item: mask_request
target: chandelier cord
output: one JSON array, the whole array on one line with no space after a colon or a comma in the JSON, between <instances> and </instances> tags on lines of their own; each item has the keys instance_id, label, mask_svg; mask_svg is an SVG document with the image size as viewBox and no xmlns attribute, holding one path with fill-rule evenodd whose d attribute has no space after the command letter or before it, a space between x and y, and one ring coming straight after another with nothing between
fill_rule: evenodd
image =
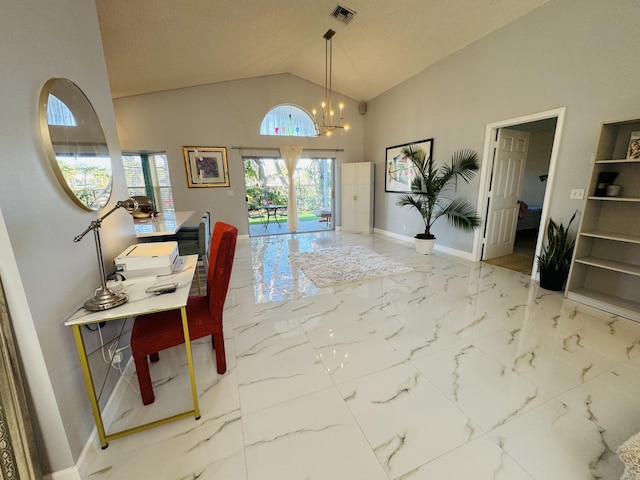
<instances>
[{"instance_id":1,"label":"chandelier cord","mask_svg":"<svg viewBox=\"0 0 640 480\"><path fill-rule=\"evenodd\" d=\"M330 136L334 130L338 129L343 130L348 130L350 126L342 124L343 118L343 110L344 106L340 102L339 109L339 122L335 118L335 113L333 109L332 94L332 41L335 31L330 29L322 36L325 40L325 72L324 101L322 102L321 125L319 126L316 119L316 109L312 111L313 115L313 119L318 136L326 135Z\"/></svg>"}]
</instances>

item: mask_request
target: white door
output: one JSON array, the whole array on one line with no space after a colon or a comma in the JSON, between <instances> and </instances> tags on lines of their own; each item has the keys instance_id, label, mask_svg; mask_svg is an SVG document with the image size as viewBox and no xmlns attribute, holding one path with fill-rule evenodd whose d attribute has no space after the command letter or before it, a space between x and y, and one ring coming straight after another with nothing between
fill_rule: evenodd
<instances>
[{"instance_id":1,"label":"white door","mask_svg":"<svg viewBox=\"0 0 640 480\"><path fill-rule=\"evenodd\" d=\"M356 163L342 164L342 230L346 232L356 232L356 219L357 213L356 206L357 192L356 169Z\"/></svg>"},{"instance_id":2,"label":"white door","mask_svg":"<svg viewBox=\"0 0 640 480\"><path fill-rule=\"evenodd\" d=\"M489 203L486 228L485 233L483 259L485 260L506 255L513 253L519 206L518 202L521 189L521 184L525 167L530 134L527 132L503 128L499 130L494 148L494 158L489 191Z\"/></svg>"}]
</instances>

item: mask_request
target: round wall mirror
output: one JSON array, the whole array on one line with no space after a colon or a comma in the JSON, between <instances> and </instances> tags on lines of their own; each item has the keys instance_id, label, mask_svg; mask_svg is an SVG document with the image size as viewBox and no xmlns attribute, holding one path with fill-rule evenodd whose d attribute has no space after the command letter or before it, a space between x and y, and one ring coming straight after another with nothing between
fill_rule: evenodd
<instances>
[{"instance_id":1,"label":"round wall mirror","mask_svg":"<svg viewBox=\"0 0 640 480\"><path fill-rule=\"evenodd\" d=\"M91 104L80 88L69 79L55 78L45 83L40 96L39 109L40 125L44 146L55 173L63 188L75 203L88 210L99 210L107 204L111 193L112 179L111 160L105 136L97 115Z\"/></svg>"}]
</instances>

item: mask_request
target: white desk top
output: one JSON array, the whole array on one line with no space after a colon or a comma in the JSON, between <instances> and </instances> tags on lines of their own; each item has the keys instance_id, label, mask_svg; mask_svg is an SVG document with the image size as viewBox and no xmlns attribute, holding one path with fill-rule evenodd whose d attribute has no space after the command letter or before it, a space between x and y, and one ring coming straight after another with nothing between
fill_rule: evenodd
<instances>
[{"instance_id":1,"label":"white desk top","mask_svg":"<svg viewBox=\"0 0 640 480\"><path fill-rule=\"evenodd\" d=\"M167 212L159 214L155 218L141 219L134 219L135 230L137 238L170 235L174 235L195 211L177 211L175 212Z\"/></svg>"},{"instance_id":2,"label":"white desk top","mask_svg":"<svg viewBox=\"0 0 640 480\"><path fill-rule=\"evenodd\" d=\"M107 310L96 312L91 312L81 307L64 325L69 326L87 324L136 316L154 312L177 309L186 305L197 262L198 255L184 256L185 260L183 270L177 273L156 277L141 277L123 281L123 291L128 294L129 300L123 305ZM176 292L159 295L151 294L144 292L148 287L172 282L179 283Z\"/></svg>"}]
</instances>

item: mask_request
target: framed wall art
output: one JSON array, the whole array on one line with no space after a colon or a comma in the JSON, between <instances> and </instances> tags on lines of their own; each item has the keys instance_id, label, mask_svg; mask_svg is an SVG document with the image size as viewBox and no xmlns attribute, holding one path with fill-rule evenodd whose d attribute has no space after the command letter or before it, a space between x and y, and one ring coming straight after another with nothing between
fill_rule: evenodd
<instances>
[{"instance_id":1,"label":"framed wall art","mask_svg":"<svg viewBox=\"0 0 640 480\"><path fill-rule=\"evenodd\" d=\"M230 187L226 149L225 147L206 147L184 146L183 150L188 186L189 188L208 187Z\"/></svg>"},{"instance_id":2,"label":"framed wall art","mask_svg":"<svg viewBox=\"0 0 640 480\"><path fill-rule=\"evenodd\" d=\"M396 193L407 193L411 192L411 184L415 176L415 168L410 160L402 154L402 149L407 146L414 145L418 148L423 149L428 157L432 156L433 152L433 139L427 139L394 146L386 148L385 177L385 192Z\"/></svg>"}]
</instances>

